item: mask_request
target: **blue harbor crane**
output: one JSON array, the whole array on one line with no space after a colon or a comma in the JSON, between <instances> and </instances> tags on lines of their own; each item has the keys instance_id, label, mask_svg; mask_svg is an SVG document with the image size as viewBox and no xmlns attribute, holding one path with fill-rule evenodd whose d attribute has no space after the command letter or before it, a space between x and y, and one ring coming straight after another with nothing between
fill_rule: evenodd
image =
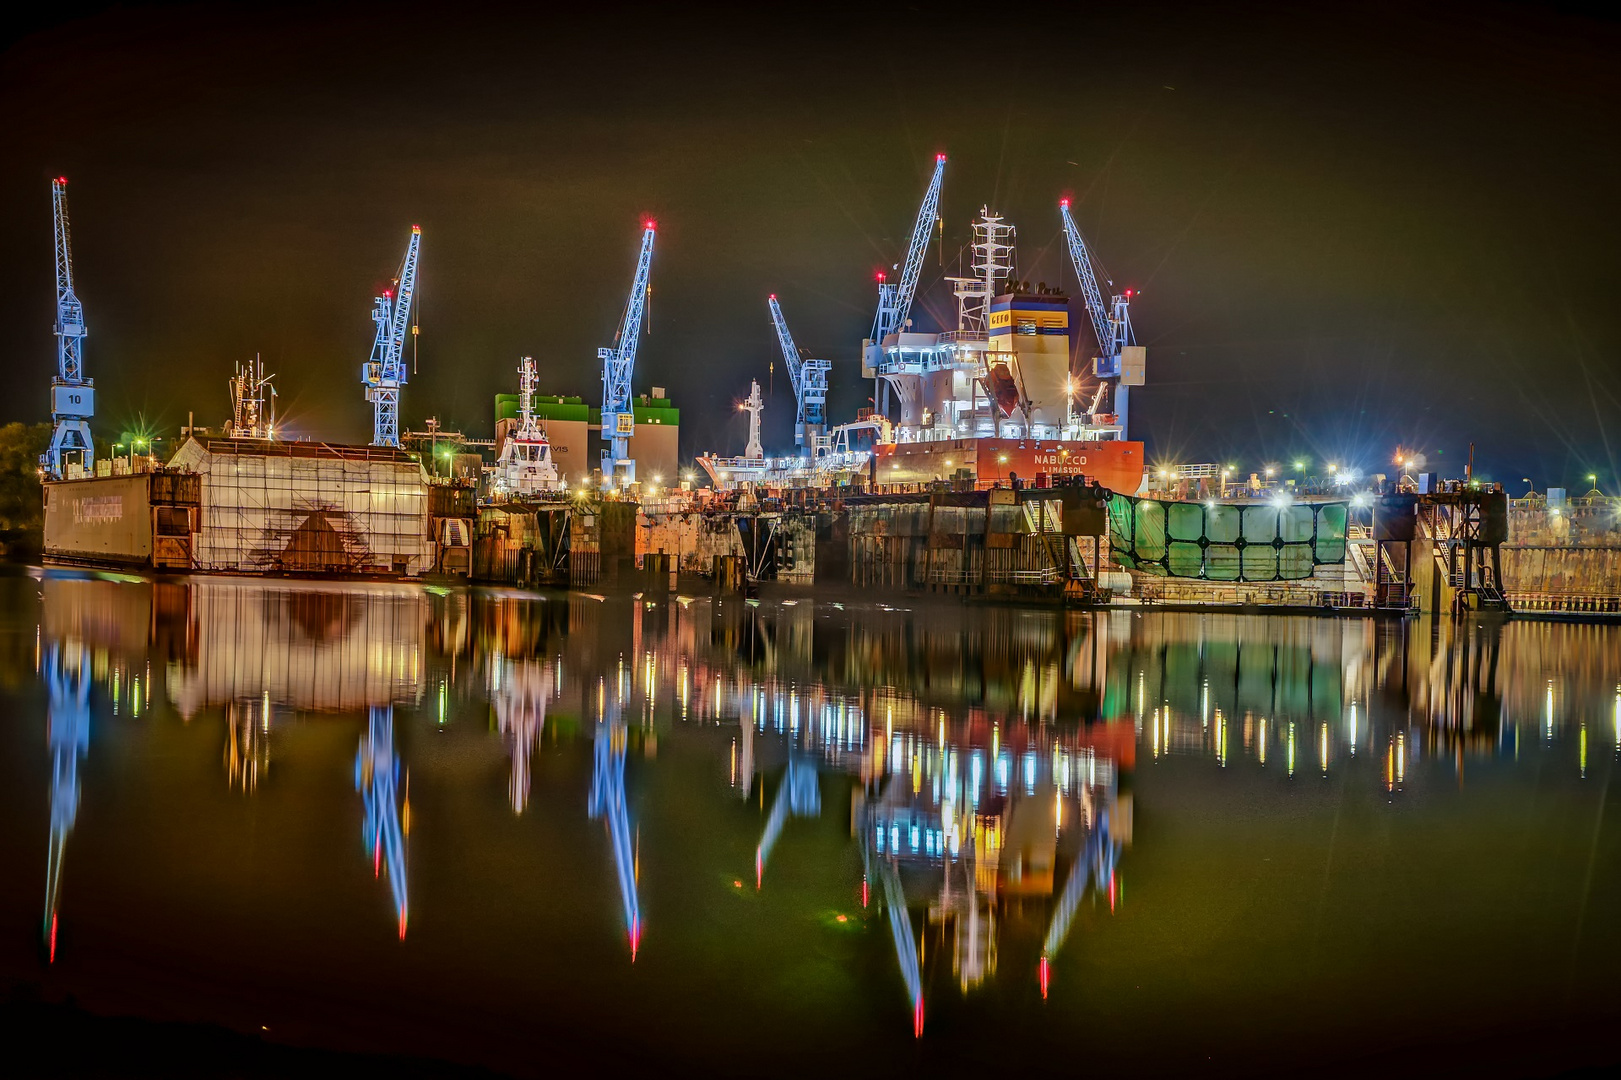
<instances>
[{"instance_id":1,"label":"blue harbor crane","mask_svg":"<svg viewBox=\"0 0 1621 1080\"><path fill-rule=\"evenodd\" d=\"M394 290L386 290L376 298L373 315L377 330L371 357L362 367L362 381L366 388L366 399L374 404L374 435L372 445L398 448L400 444L398 410L400 388L407 382L407 371L403 361L403 348L416 280L421 232L420 226L413 226L411 236Z\"/></svg>"},{"instance_id":2,"label":"blue harbor crane","mask_svg":"<svg viewBox=\"0 0 1621 1080\"><path fill-rule=\"evenodd\" d=\"M817 439L825 434L826 426L825 408L831 364L828 360L803 358L795 344L781 311L776 295L772 293L768 302L774 326L797 401L795 444L813 451Z\"/></svg>"},{"instance_id":3,"label":"blue harbor crane","mask_svg":"<svg viewBox=\"0 0 1621 1080\"><path fill-rule=\"evenodd\" d=\"M632 378L649 289L649 276L656 226L653 220L644 223L641 247L634 279L612 348L599 348L598 355L603 364L603 400L601 416L601 434L610 445L602 452L602 472L605 481L617 477L627 484L635 481L635 463L629 454L629 441L634 432L634 415L632 401Z\"/></svg>"},{"instance_id":4,"label":"blue harbor crane","mask_svg":"<svg viewBox=\"0 0 1621 1080\"><path fill-rule=\"evenodd\" d=\"M889 282L886 275L879 275L879 301L871 338L874 344L881 345L884 338L905 328L918 284L928 238L937 221L939 201L946 156L940 153L936 158L935 169L914 225L906 258L899 283Z\"/></svg>"},{"instance_id":5,"label":"blue harbor crane","mask_svg":"<svg viewBox=\"0 0 1621 1080\"><path fill-rule=\"evenodd\" d=\"M1069 252L1082 286L1088 314L1097 338L1099 353L1094 362L1094 376L1113 385L1112 409L1116 416L1122 439L1126 437L1128 413L1128 386L1122 378L1122 352L1130 345L1132 336L1129 314L1131 290L1111 296L1109 308L1105 308L1091 252L1070 213L1070 200L1066 198L1059 202Z\"/></svg>"},{"instance_id":6,"label":"blue harbor crane","mask_svg":"<svg viewBox=\"0 0 1621 1080\"><path fill-rule=\"evenodd\" d=\"M74 290L65 176L52 180L57 308L55 330L58 349L58 370L51 387L53 433L49 449L41 459L42 468L51 479L63 479L69 464L76 464L88 470L93 466L93 444L88 422L94 413L93 381L84 377L82 349L86 332L82 305Z\"/></svg>"},{"instance_id":7,"label":"blue harbor crane","mask_svg":"<svg viewBox=\"0 0 1621 1080\"><path fill-rule=\"evenodd\" d=\"M929 234L938 219L938 208L946 156L940 153L936 158L935 168L913 228L906 258L899 283L891 282L883 272L878 275L878 305L870 338L863 346L864 367L875 377L874 404L884 411L879 399L879 371L883 356L883 344L886 337L905 329L917 287Z\"/></svg>"}]
</instances>

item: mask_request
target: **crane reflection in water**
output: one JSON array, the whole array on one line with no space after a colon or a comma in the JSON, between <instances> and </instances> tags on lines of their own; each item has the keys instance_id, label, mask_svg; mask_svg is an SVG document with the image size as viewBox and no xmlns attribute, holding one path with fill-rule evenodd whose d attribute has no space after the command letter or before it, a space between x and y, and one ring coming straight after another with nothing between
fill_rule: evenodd
<instances>
[{"instance_id":1,"label":"crane reflection in water","mask_svg":"<svg viewBox=\"0 0 1621 1080\"><path fill-rule=\"evenodd\" d=\"M49 689L48 737L52 764L50 791L50 827L43 934L48 960L54 964L56 955L59 899L65 849L76 819L80 796L79 762L88 754L90 721L90 657L87 649L72 643L52 644L45 648L41 674Z\"/></svg>"},{"instance_id":2,"label":"crane reflection in water","mask_svg":"<svg viewBox=\"0 0 1621 1080\"><path fill-rule=\"evenodd\" d=\"M364 808L362 831L363 846L376 877L386 872L396 912L399 938L403 941L406 937L409 911L406 857L406 844L410 823L408 774L402 782L401 764L394 747L394 718L392 706L373 706L369 711L368 728L359 745L355 760L355 788L362 796Z\"/></svg>"},{"instance_id":3,"label":"crane reflection in water","mask_svg":"<svg viewBox=\"0 0 1621 1080\"><path fill-rule=\"evenodd\" d=\"M50 688L51 820L44 939L53 956L64 847L77 815L80 768L88 750L91 681L144 723L215 724L232 783L264 799L270 718L292 744L301 725L360 724L353 764L365 856L379 880L386 875L401 938L408 927L410 807L406 766L418 729L444 733L462 762L486 755L491 797L506 789L502 828L555 827L528 810L541 753L591 764L586 806L572 822L601 821L617 879L592 900L612 908L636 960L643 931L638 833L626 795L627 748L635 743L654 770L657 745L707 748L715 792L740 791L720 810L740 831L723 873L741 889L752 860L758 887L800 901L782 868L806 857L800 841L820 821L841 831L850 806L849 867L863 867L861 928L880 936L897 1027L902 999L914 1034L923 1033L924 1001L950 979L966 995L992 980L1062 998L1090 934L1106 933L1132 843L1132 771L1180 759L1221 785L1296 784L1343 773L1397 805L1442 769L1454 788L1483 756L1511 764L1535 751L1564 752L1567 725L1587 767L1597 717L1621 739L1621 662L1601 637L1577 628L1519 626L1457 630L1345 620L1060 613L995 609L914 614L881 605L849 610L810 600L752 605L701 597L662 601L364 587L46 579L38 676Z\"/></svg>"}]
</instances>

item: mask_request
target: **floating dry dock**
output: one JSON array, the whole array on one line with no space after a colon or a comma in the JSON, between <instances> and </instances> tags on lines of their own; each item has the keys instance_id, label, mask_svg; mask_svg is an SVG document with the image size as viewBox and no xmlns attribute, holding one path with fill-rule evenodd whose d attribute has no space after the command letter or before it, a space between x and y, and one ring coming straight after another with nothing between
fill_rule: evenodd
<instances>
[{"instance_id":1,"label":"floating dry dock","mask_svg":"<svg viewBox=\"0 0 1621 1080\"><path fill-rule=\"evenodd\" d=\"M326 575L411 578L438 573L468 573L475 507L471 487L432 481L417 460L399 449L326 443L189 438L164 467L109 469L95 476L45 484L44 555L48 562L143 569L251 574Z\"/></svg>"}]
</instances>

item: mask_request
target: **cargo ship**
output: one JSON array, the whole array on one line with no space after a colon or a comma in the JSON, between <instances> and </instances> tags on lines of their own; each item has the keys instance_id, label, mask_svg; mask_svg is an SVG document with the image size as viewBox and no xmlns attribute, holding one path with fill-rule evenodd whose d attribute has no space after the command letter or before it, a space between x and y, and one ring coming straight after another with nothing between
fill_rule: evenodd
<instances>
[{"instance_id":1,"label":"cargo ship","mask_svg":"<svg viewBox=\"0 0 1621 1080\"><path fill-rule=\"evenodd\" d=\"M970 479L978 486L1024 482L1039 483L1043 478L1084 476L1113 491L1135 495L1144 479L1143 444L1124 440L1081 440L984 437L881 444L875 449L873 474L878 483L919 483L939 479Z\"/></svg>"},{"instance_id":2,"label":"cargo ship","mask_svg":"<svg viewBox=\"0 0 1621 1080\"><path fill-rule=\"evenodd\" d=\"M955 327L937 332L917 332L897 301L895 288L880 280L879 318L862 347L862 377L873 381L874 411L829 432L805 430L801 455L777 459L701 457L700 462L717 486L795 487L854 481L882 485L954 480L987 486L1040 482L1049 477L1085 476L1118 493L1137 494L1144 480L1144 446L1126 437L1127 387L1143 384L1144 348L1130 344L1125 298L1115 297L1115 315L1105 315L1094 282L1088 277L1087 305L1106 325L1105 357L1094 360L1086 377L1073 374L1069 296L1061 290L1017 280L1013 226L983 206L975 224L970 276L950 277L958 306ZM858 425L866 437L853 441L842 429ZM1073 240L1080 243L1065 206L1065 225ZM926 199L924 216L932 223L933 213Z\"/></svg>"}]
</instances>

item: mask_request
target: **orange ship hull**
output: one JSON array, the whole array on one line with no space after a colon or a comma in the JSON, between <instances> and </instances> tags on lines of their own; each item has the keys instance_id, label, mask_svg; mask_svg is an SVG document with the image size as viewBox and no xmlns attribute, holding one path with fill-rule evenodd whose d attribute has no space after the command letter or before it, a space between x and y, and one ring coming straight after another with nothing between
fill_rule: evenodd
<instances>
[{"instance_id":1,"label":"orange ship hull","mask_svg":"<svg viewBox=\"0 0 1621 1080\"><path fill-rule=\"evenodd\" d=\"M1014 476L1028 484L1041 474L1052 476L1085 476L1120 494L1136 495L1144 476L1144 445L1137 441L1077 441L993 438L966 438L925 442L882 444L875 449L877 483L919 483L956 476L968 468L980 484L1008 481Z\"/></svg>"}]
</instances>

